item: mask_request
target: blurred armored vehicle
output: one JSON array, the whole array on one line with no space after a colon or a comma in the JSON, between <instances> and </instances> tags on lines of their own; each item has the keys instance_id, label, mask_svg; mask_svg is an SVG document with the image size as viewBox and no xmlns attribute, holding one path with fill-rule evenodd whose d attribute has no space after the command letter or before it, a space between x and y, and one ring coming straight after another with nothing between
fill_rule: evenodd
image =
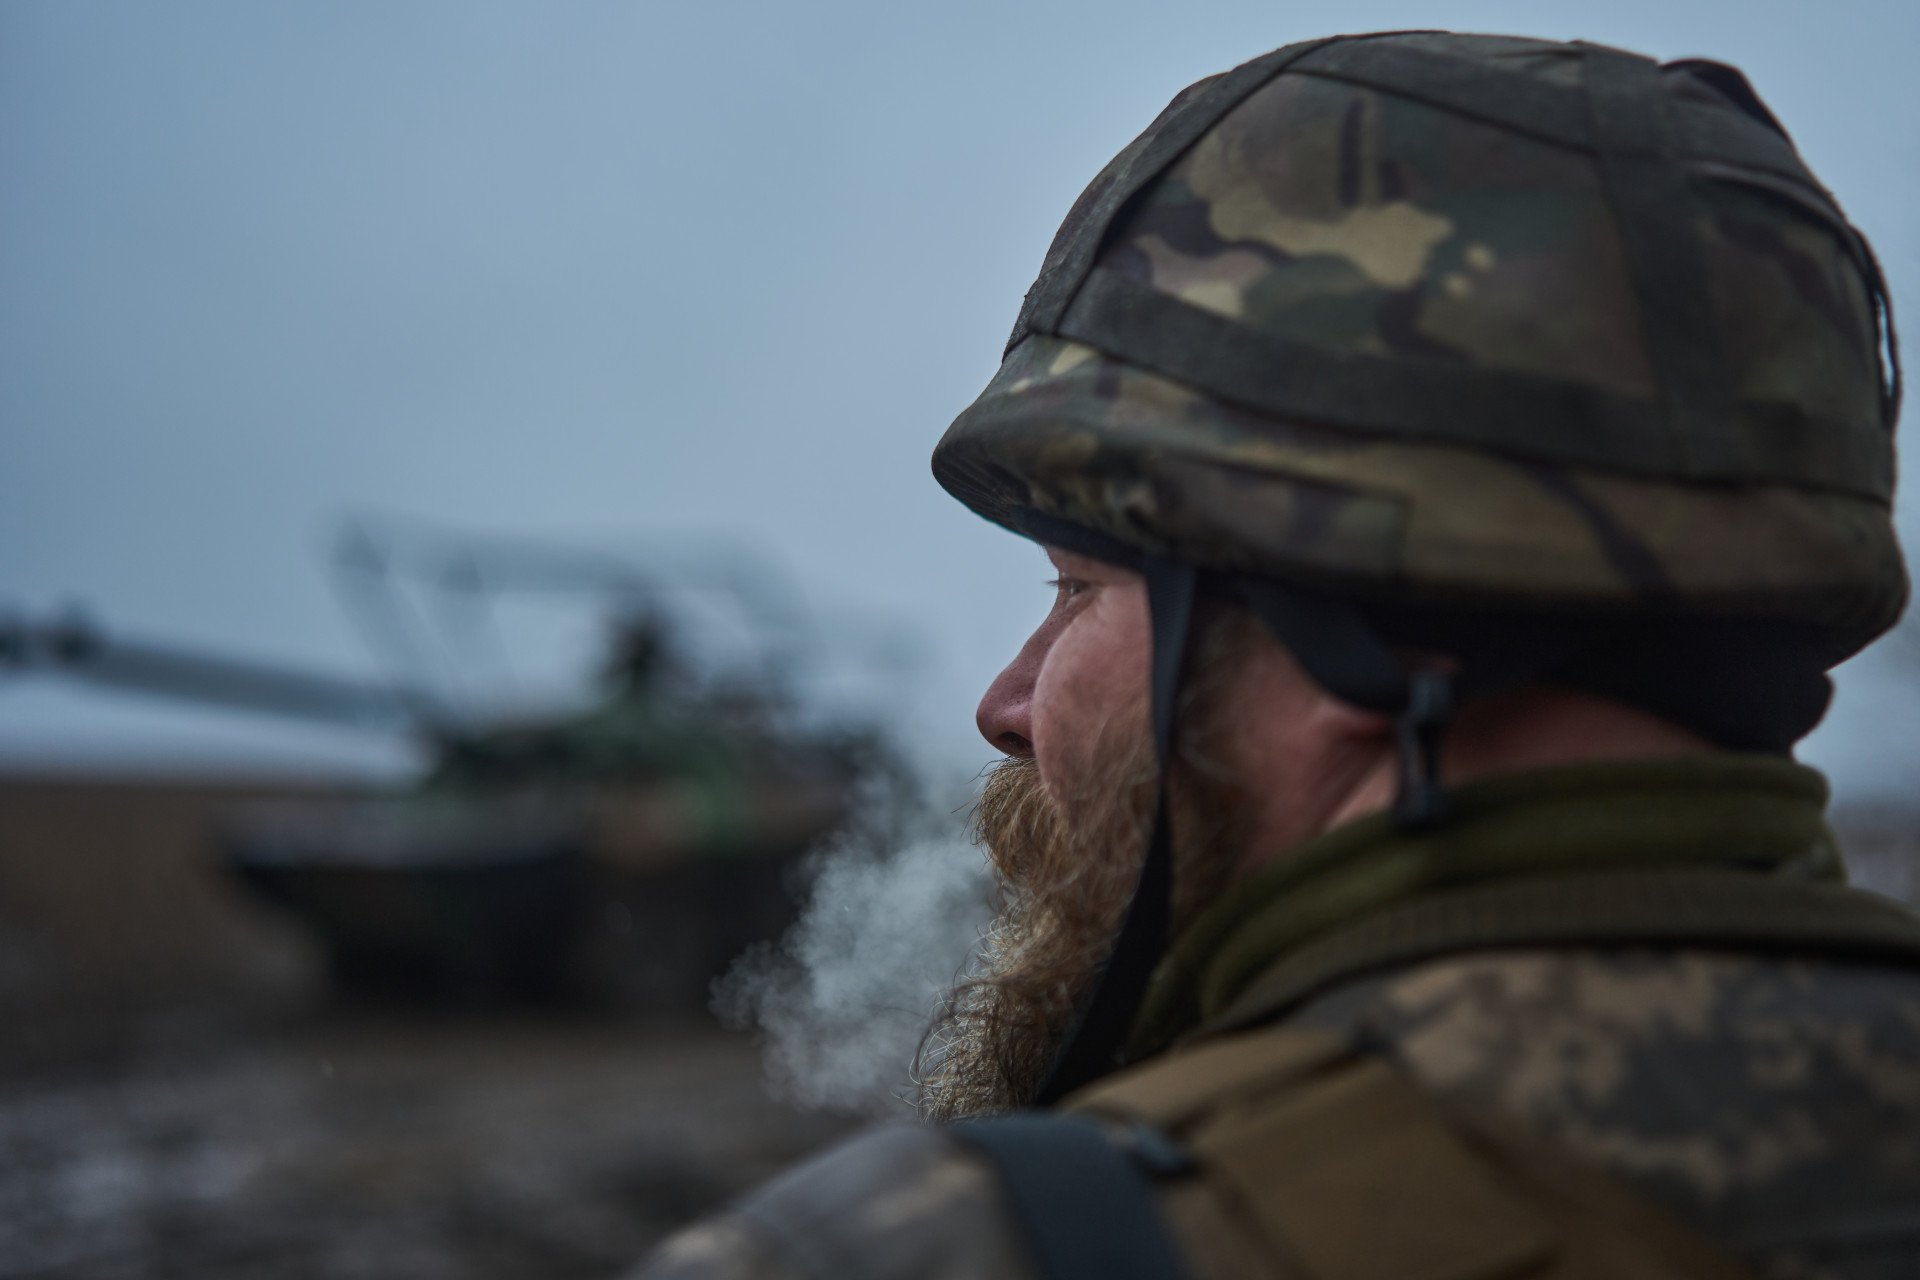
<instances>
[{"instance_id":1,"label":"blurred armored vehicle","mask_svg":"<svg viewBox=\"0 0 1920 1280\"><path fill-rule=\"evenodd\" d=\"M220 823L219 856L242 884L303 920L323 941L335 981L353 993L459 1003L580 996L655 1007L700 1007L711 979L751 942L775 936L791 918L790 873L794 858L847 819L858 796L879 803L904 775L873 728L804 710L795 686L817 656L775 583L743 556L708 553L653 567L596 552L357 527L339 543L335 562L344 599L393 675L388 682L354 680L130 638L78 618L0 625L0 666L121 690L414 738L427 764L415 780L345 796L265 800L231 806ZM599 670L583 689L515 694L496 620L504 600L536 596L584 599L602 631ZM902 663L897 650L865 654L869 669Z\"/></svg>"}]
</instances>

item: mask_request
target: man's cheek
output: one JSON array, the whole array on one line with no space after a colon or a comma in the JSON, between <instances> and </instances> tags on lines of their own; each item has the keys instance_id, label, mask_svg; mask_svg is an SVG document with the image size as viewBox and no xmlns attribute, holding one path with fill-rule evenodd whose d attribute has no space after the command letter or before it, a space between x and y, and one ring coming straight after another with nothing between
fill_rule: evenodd
<instances>
[{"instance_id":1,"label":"man's cheek","mask_svg":"<svg viewBox=\"0 0 1920 1280\"><path fill-rule=\"evenodd\" d=\"M1098 664L1087 661L1090 655L1086 637L1068 632L1054 644L1035 682L1032 717L1035 755L1042 781L1051 797L1057 804L1076 790L1077 781L1084 776L1100 729L1104 696Z\"/></svg>"},{"instance_id":2,"label":"man's cheek","mask_svg":"<svg viewBox=\"0 0 1920 1280\"><path fill-rule=\"evenodd\" d=\"M1063 805L1084 798L1089 787L1095 785L1103 754L1130 740L1146 721L1147 626L1144 590L1112 585L1057 634L1035 679L1032 707L1035 757L1049 795Z\"/></svg>"},{"instance_id":3,"label":"man's cheek","mask_svg":"<svg viewBox=\"0 0 1920 1280\"><path fill-rule=\"evenodd\" d=\"M1070 718L1057 716L1052 710L1036 707L1034 718L1035 743L1034 752L1041 783L1051 801L1058 806L1071 789L1068 779L1084 772L1085 743L1077 740L1074 732L1069 726Z\"/></svg>"},{"instance_id":4,"label":"man's cheek","mask_svg":"<svg viewBox=\"0 0 1920 1280\"><path fill-rule=\"evenodd\" d=\"M1090 680L1060 691L1057 700L1035 713L1036 757L1040 778L1049 798L1064 812L1083 818L1085 806L1097 802L1119 781L1111 776L1130 743L1145 732L1146 709L1143 699Z\"/></svg>"}]
</instances>

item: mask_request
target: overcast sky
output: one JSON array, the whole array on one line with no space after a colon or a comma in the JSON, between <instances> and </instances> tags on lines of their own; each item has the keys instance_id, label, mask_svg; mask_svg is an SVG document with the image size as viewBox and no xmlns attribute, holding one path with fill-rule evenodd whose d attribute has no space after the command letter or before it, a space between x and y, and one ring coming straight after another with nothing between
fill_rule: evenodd
<instances>
[{"instance_id":1,"label":"overcast sky","mask_svg":"<svg viewBox=\"0 0 1920 1280\"><path fill-rule=\"evenodd\" d=\"M374 669L328 589L319 554L342 516L371 511L467 528L649 546L723 534L768 555L835 636L893 617L921 635L926 668L892 705L899 731L957 772L986 758L970 726L974 698L1048 603L1039 556L945 498L926 469L937 434L986 379L1052 230L1081 185L1185 83L1288 41L1337 31L1438 25L1607 41L1665 57L1712 55L1742 65L1881 251L1899 301L1920 317L1920 135L1915 129L1920 8L1913 0L1449 3L821 3L92 3L8 0L0 25L0 606L41 613L73 600L125 630L351 672ZM0 757L280 764L374 759L358 741L18 681L0 684ZM1920 751L1906 725L1920 704L1867 660L1843 672L1841 706L1808 753L1849 793L1902 789Z\"/></svg>"}]
</instances>

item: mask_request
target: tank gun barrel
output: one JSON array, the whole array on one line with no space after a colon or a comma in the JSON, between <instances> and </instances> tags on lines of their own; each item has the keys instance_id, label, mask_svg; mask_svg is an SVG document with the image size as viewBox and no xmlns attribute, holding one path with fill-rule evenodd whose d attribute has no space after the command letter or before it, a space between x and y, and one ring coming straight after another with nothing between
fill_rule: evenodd
<instances>
[{"instance_id":1,"label":"tank gun barrel","mask_svg":"<svg viewBox=\"0 0 1920 1280\"><path fill-rule=\"evenodd\" d=\"M65 620L44 625L12 621L0 626L0 666L17 670L46 672L100 686L149 695L378 732L410 732L418 718L403 696L378 685L256 661L203 653L182 647L110 636L85 620Z\"/></svg>"}]
</instances>

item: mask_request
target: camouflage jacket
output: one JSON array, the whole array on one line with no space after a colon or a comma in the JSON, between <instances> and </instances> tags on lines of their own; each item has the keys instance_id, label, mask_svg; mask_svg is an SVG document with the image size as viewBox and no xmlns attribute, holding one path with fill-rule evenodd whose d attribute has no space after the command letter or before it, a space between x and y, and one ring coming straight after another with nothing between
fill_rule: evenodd
<instances>
[{"instance_id":1,"label":"camouflage jacket","mask_svg":"<svg viewBox=\"0 0 1920 1280\"><path fill-rule=\"evenodd\" d=\"M1223 1034L1252 1027L1319 1027L1386 1057L1433 1095L1515 1127L1615 1177L1770 1280L1888 1280L1920 1274L1920 921L1892 903L1836 886L1818 776L1781 762L1725 762L1555 771L1455 793L1465 804L1443 840L1405 840L1383 825L1336 833L1333 855L1311 845L1242 889L1190 929L1160 975L1143 1022L1143 1051L1166 1064ZM638 1274L647 1280L1037 1276L1008 1203L983 1160L937 1128L899 1125L876 1129L795 1170L728 1211L671 1239ZM1196 1276L1291 1274L1260 1262L1189 1249ZM1346 903L1342 921L1316 919L1315 898ZM1550 875L1522 871L1528 848Z\"/></svg>"}]
</instances>

